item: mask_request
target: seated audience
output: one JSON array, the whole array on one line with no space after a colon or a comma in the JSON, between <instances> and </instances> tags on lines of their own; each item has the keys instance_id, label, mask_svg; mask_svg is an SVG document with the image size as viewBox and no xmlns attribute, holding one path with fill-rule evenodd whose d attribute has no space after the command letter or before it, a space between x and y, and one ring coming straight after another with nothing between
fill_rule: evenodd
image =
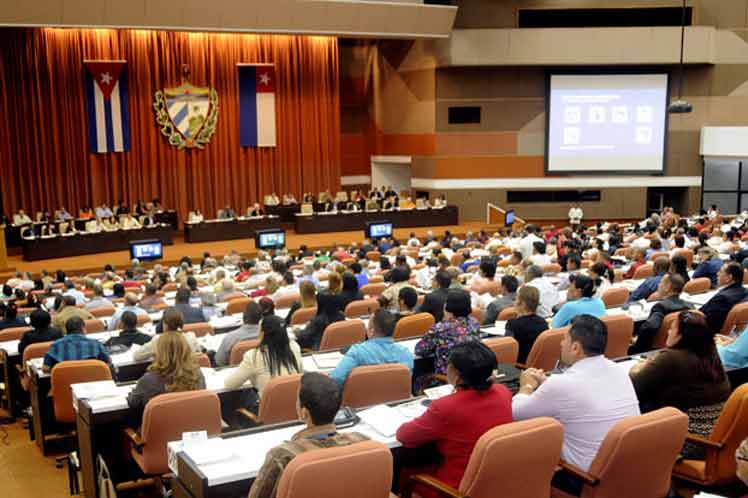
<instances>
[{"instance_id":1,"label":"seated audience","mask_svg":"<svg viewBox=\"0 0 748 498\"><path fill-rule=\"evenodd\" d=\"M638 268L646 264L646 248L640 248L632 248L633 253L632 256L633 261L630 265L628 270L623 274L623 279L632 279Z\"/></svg>"},{"instance_id":2,"label":"seated audience","mask_svg":"<svg viewBox=\"0 0 748 498\"><path fill-rule=\"evenodd\" d=\"M309 308L313 308L317 306L316 288L313 282L309 280L302 280L299 284L299 293L300 299L292 304L291 308L290 308L285 320L287 326L291 326L291 321L294 313L300 309Z\"/></svg>"},{"instance_id":3,"label":"seated audience","mask_svg":"<svg viewBox=\"0 0 748 498\"><path fill-rule=\"evenodd\" d=\"M364 295L359 289L358 282L353 273L346 271L342 276L342 288L341 295L346 305L353 301L364 299Z\"/></svg>"},{"instance_id":4,"label":"seated audience","mask_svg":"<svg viewBox=\"0 0 748 498\"><path fill-rule=\"evenodd\" d=\"M496 355L478 340L456 345L450 352L447 370L448 383L456 389L453 393L433 401L422 415L400 426L395 435L405 448L413 448L434 443L442 462L431 474L448 485L458 488L476 443L481 436L494 427L512 422L511 392L504 386L494 382L493 373L497 366Z\"/></svg>"},{"instance_id":5,"label":"seated audience","mask_svg":"<svg viewBox=\"0 0 748 498\"><path fill-rule=\"evenodd\" d=\"M236 218L236 214L230 205L231 204L226 204L224 208L219 210L216 217L220 220L228 220Z\"/></svg>"},{"instance_id":6,"label":"seated audience","mask_svg":"<svg viewBox=\"0 0 748 498\"><path fill-rule=\"evenodd\" d=\"M261 468L249 491L249 498L275 498L279 481L284 470L295 457L307 451L318 449L345 446L369 439L356 432L339 433L333 421L340 407L341 393L339 386L328 376L317 372L304 374L301 379L297 409L299 419L306 424L306 428L295 434L290 441L282 443L269 451Z\"/></svg>"},{"instance_id":7,"label":"seated audience","mask_svg":"<svg viewBox=\"0 0 748 498\"><path fill-rule=\"evenodd\" d=\"M470 282L470 291L480 293L484 291L485 286L494 281L496 270L496 265L490 258L483 258L479 264L479 272Z\"/></svg>"},{"instance_id":8,"label":"seated audience","mask_svg":"<svg viewBox=\"0 0 748 498\"><path fill-rule=\"evenodd\" d=\"M638 399L627 370L604 357L607 343L607 327L600 319L582 314L573 320L561 343L561 360L568 368L562 373L548 377L540 370L531 368L523 371L520 378L520 389L511 402L514 420L522 420L547 416L557 420L564 426L564 439L560 458L587 472L610 428L623 419L640 414ZM558 474L554 477L553 486L575 495L579 495L583 485L564 474Z\"/></svg>"},{"instance_id":9,"label":"seated audience","mask_svg":"<svg viewBox=\"0 0 748 498\"><path fill-rule=\"evenodd\" d=\"M30 313L30 324L33 330L26 332L21 338L18 345L18 353L23 358L23 353L27 346L36 343L53 341L63 337L62 331L56 328L51 326L51 317L49 313L42 309L36 309Z\"/></svg>"},{"instance_id":10,"label":"seated audience","mask_svg":"<svg viewBox=\"0 0 748 498\"><path fill-rule=\"evenodd\" d=\"M444 308L450 285L452 280L450 275L445 271L437 271L433 279L432 287L434 290L425 296L424 301L416 311L430 313L434 318L436 323L441 322L443 318Z\"/></svg>"},{"instance_id":11,"label":"seated audience","mask_svg":"<svg viewBox=\"0 0 748 498\"><path fill-rule=\"evenodd\" d=\"M573 283L567 292L567 302L563 304L552 320L552 327L557 328L564 327L571 323L572 319L580 315L590 315L598 318L605 315L605 306L601 299L594 297L594 283L590 277L583 275L577 275Z\"/></svg>"},{"instance_id":12,"label":"seated audience","mask_svg":"<svg viewBox=\"0 0 748 498\"><path fill-rule=\"evenodd\" d=\"M552 311L556 305L560 303L560 298L559 293L555 286L548 278L543 275L543 271L541 267L537 265L531 265L526 269L524 280L525 284L537 288L540 294L540 301L537 312L543 319L552 316Z\"/></svg>"},{"instance_id":13,"label":"seated audience","mask_svg":"<svg viewBox=\"0 0 748 498\"><path fill-rule=\"evenodd\" d=\"M208 322L201 308L194 307L190 305L191 292L189 288L182 286L177 291L175 298L175 304L173 308L181 313L182 319L184 324ZM156 325L156 333L160 333L163 326L163 319Z\"/></svg>"},{"instance_id":14,"label":"seated audience","mask_svg":"<svg viewBox=\"0 0 748 498\"><path fill-rule=\"evenodd\" d=\"M158 306L164 306L166 303L162 296L157 295L158 290L156 286L152 284L150 284L145 287L145 295L141 299L139 304L143 308L147 310L151 310Z\"/></svg>"},{"instance_id":15,"label":"seated audience","mask_svg":"<svg viewBox=\"0 0 748 498\"><path fill-rule=\"evenodd\" d=\"M133 359L136 361L144 361L152 357L157 345L160 336L166 333L176 333L183 334L191 350L196 353L202 353L202 348L193 332L183 332L182 328L184 325L184 318L180 310L175 307L166 308L163 314L161 324L163 328L163 332L157 334L148 342L141 346L133 352Z\"/></svg>"},{"instance_id":16,"label":"seated audience","mask_svg":"<svg viewBox=\"0 0 748 498\"><path fill-rule=\"evenodd\" d=\"M26 321L22 318L18 316L18 306L13 302L11 302L1 308L3 317L0 321L0 330L8 329L9 328L26 327L27 325Z\"/></svg>"},{"instance_id":17,"label":"seated audience","mask_svg":"<svg viewBox=\"0 0 748 498\"><path fill-rule=\"evenodd\" d=\"M504 275L501 279L501 284L498 296L487 306L484 320L484 324L492 324L496 322L501 312L505 309L514 305L517 289L519 284L517 278L513 276Z\"/></svg>"},{"instance_id":18,"label":"seated audience","mask_svg":"<svg viewBox=\"0 0 748 498\"><path fill-rule=\"evenodd\" d=\"M237 329L224 335L220 345L214 357L217 366L225 366L229 364L231 351L236 344L242 341L256 339L260 333L260 321L262 317L262 310L259 304L255 301L250 301L247 305L243 313L243 325Z\"/></svg>"},{"instance_id":19,"label":"seated audience","mask_svg":"<svg viewBox=\"0 0 748 498\"><path fill-rule=\"evenodd\" d=\"M31 219L25 211L21 209L17 213L13 215L13 225L16 226L24 225L33 223Z\"/></svg>"},{"instance_id":20,"label":"seated audience","mask_svg":"<svg viewBox=\"0 0 748 498\"><path fill-rule=\"evenodd\" d=\"M718 279L719 291L707 302L699 309L706 317L707 323L711 331L715 334L719 334L728 314L734 305L745 300L748 294L742 284L744 271L738 263L726 263L720 269L718 273Z\"/></svg>"},{"instance_id":21,"label":"seated audience","mask_svg":"<svg viewBox=\"0 0 748 498\"><path fill-rule=\"evenodd\" d=\"M138 381L135 387L127 396L127 400L134 426L140 427L146 405L152 399L161 394L206 389L205 380L196 358L183 334L174 332L165 332L160 338L154 350L154 360L148 367L147 371Z\"/></svg>"},{"instance_id":22,"label":"seated audience","mask_svg":"<svg viewBox=\"0 0 748 498\"><path fill-rule=\"evenodd\" d=\"M137 315L131 311L124 311L119 318L122 330L120 331L119 335L111 338L107 341L106 345L109 349L115 346L123 346L129 348L134 344L143 345L151 340L152 337L137 330Z\"/></svg>"},{"instance_id":23,"label":"seated audience","mask_svg":"<svg viewBox=\"0 0 748 498\"><path fill-rule=\"evenodd\" d=\"M297 333L297 341L301 347L317 350L319 346L325 328L331 323L346 319L344 314L345 300L341 294L342 286L341 276L337 272L333 272L329 274L328 289L317 294L317 314L307 326L302 331Z\"/></svg>"},{"instance_id":24,"label":"seated audience","mask_svg":"<svg viewBox=\"0 0 748 498\"><path fill-rule=\"evenodd\" d=\"M77 316L73 316L67 320L65 324L66 330L66 335L54 341L49 350L45 355L43 361L43 371L48 372L57 364L64 361L93 359L100 360L106 363L110 363L110 357L103 345L98 340L89 338L85 336L85 325L84 320Z\"/></svg>"},{"instance_id":25,"label":"seated audience","mask_svg":"<svg viewBox=\"0 0 748 498\"><path fill-rule=\"evenodd\" d=\"M71 295L65 295L61 297L59 305L56 309L56 313L53 316L52 322L55 328L62 330L63 334L67 332L66 328L66 324L69 319L73 317L78 317L82 320L87 320L95 318L89 311L76 306L76 298Z\"/></svg>"},{"instance_id":26,"label":"seated audience","mask_svg":"<svg viewBox=\"0 0 748 498\"><path fill-rule=\"evenodd\" d=\"M670 257L670 263L669 272L678 274L683 278L685 283L690 282L689 269L687 263L687 259L681 255L675 255Z\"/></svg>"},{"instance_id":27,"label":"seated audience","mask_svg":"<svg viewBox=\"0 0 748 498\"><path fill-rule=\"evenodd\" d=\"M87 300L84 293L81 290L77 289L74 282L70 280L66 280L65 285L65 291L63 292L63 296L73 296L75 299L75 304L78 305L84 304Z\"/></svg>"},{"instance_id":28,"label":"seated audience","mask_svg":"<svg viewBox=\"0 0 748 498\"><path fill-rule=\"evenodd\" d=\"M518 342L519 346L518 362L522 363L526 362L528 354L531 350L534 343L540 333L548 329L548 322L537 314L536 311L539 304L540 295L537 288L526 285L519 288L519 290L516 296L514 306L519 317L508 320L505 326L505 336L514 338Z\"/></svg>"},{"instance_id":29,"label":"seated audience","mask_svg":"<svg viewBox=\"0 0 748 498\"><path fill-rule=\"evenodd\" d=\"M571 252L565 255L564 259L566 275L562 277L557 287L559 291L568 289L574 276L578 273L581 267L581 257L576 253ZM592 273L597 263L590 268L590 275L595 281L595 277ZM596 288L596 297L602 297L597 294L597 286Z\"/></svg>"},{"instance_id":30,"label":"seated audience","mask_svg":"<svg viewBox=\"0 0 748 498\"><path fill-rule=\"evenodd\" d=\"M723 265L722 261L714 250L708 247L702 247L697 251L697 256L699 263L695 269L692 276L693 279L705 277L710 279L712 289L718 287L718 273Z\"/></svg>"},{"instance_id":31,"label":"seated audience","mask_svg":"<svg viewBox=\"0 0 748 498\"><path fill-rule=\"evenodd\" d=\"M93 298L89 301L84 306L86 310L90 310L95 308L106 307L112 307L111 301L104 296L104 290L102 286L96 283L92 288L93 294Z\"/></svg>"},{"instance_id":32,"label":"seated audience","mask_svg":"<svg viewBox=\"0 0 748 498\"><path fill-rule=\"evenodd\" d=\"M595 289L594 297L601 299L604 294L612 285L615 279L615 274L613 269L601 262L597 262L589 268L589 276L593 281Z\"/></svg>"},{"instance_id":33,"label":"seated audience","mask_svg":"<svg viewBox=\"0 0 748 498\"><path fill-rule=\"evenodd\" d=\"M393 363L405 364L412 372L414 359L412 353L404 347L394 342L392 335L395 329L396 319L394 315L385 310L379 309L374 313L373 317L369 320L366 335L368 340L351 346L330 375L340 386L344 385L346 380L353 369L360 366Z\"/></svg>"},{"instance_id":34,"label":"seated audience","mask_svg":"<svg viewBox=\"0 0 748 498\"><path fill-rule=\"evenodd\" d=\"M412 315L416 313L415 309L418 299L418 295L415 289L411 287L403 287L400 291L398 298L398 304L399 308L398 312L394 315L397 322L404 317Z\"/></svg>"},{"instance_id":35,"label":"seated audience","mask_svg":"<svg viewBox=\"0 0 748 498\"><path fill-rule=\"evenodd\" d=\"M691 311L682 311L668 331L667 348L632 368L630 374L642 412L648 412L667 406L678 408L689 416L689 433L705 438L709 436L722 410L724 403L730 395L730 385L716 349L713 332L709 328L702 314ZM685 458L696 459L704 459L703 447L690 444L686 444L682 453Z\"/></svg>"},{"instance_id":36,"label":"seated audience","mask_svg":"<svg viewBox=\"0 0 748 498\"><path fill-rule=\"evenodd\" d=\"M638 326L635 340L629 349L629 354L636 354L651 350L653 347L653 341L659 330L665 317L671 313L691 309L692 305L680 299L684 284L683 278L679 274L673 273L668 273L662 277L658 286L657 291L662 299L653 306L647 319Z\"/></svg>"},{"instance_id":37,"label":"seated audience","mask_svg":"<svg viewBox=\"0 0 748 498\"><path fill-rule=\"evenodd\" d=\"M668 272L670 265L669 259L665 256L661 256L654 261L653 270L653 276L649 277L636 288L630 295L627 302L632 302L641 300L645 300L651 296L656 290L662 277Z\"/></svg>"},{"instance_id":38,"label":"seated audience","mask_svg":"<svg viewBox=\"0 0 748 498\"><path fill-rule=\"evenodd\" d=\"M410 268L407 266L396 266L390 273L390 279L391 285L385 289L379 297L380 306L395 314L398 310L398 298L400 290L404 287L413 287L409 284L410 274Z\"/></svg>"}]
</instances>

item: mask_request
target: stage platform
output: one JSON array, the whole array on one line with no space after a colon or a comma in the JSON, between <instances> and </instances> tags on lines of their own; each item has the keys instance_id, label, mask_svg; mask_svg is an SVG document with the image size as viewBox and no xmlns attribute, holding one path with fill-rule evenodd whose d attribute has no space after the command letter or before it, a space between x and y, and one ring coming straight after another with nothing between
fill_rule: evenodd
<instances>
[{"instance_id":1,"label":"stage platform","mask_svg":"<svg viewBox=\"0 0 748 498\"><path fill-rule=\"evenodd\" d=\"M36 274L43 268L51 272L61 269L70 274L88 273L101 270L105 264L112 264L118 268L123 268L130 264L129 251L118 251L81 256L50 259L39 261L23 261L22 255L8 256L9 269L0 272L0 280L5 280L14 270L30 271ZM164 247L164 258L160 262L166 264L177 263L184 255L199 260L206 250L214 256L221 256L235 250L244 255L257 254L253 239L246 239L199 243L185 243L181 235L174 235L174 245ZM295 252L303 243L313 250L332 247L338 244L348 245L352 242L362 242L364 237L363 231L336 232L315 234L297 234L292 230L287 230L287 248ZM490 226L481 220L448 226L394 229L394 233L397 238L404 242L412 231L419 237L424 237L430 229L438 236L449 230L456 235L463 235L469 231L476 232L483 228L495 230L496 226Z\"/></svg>"}]
</instances>

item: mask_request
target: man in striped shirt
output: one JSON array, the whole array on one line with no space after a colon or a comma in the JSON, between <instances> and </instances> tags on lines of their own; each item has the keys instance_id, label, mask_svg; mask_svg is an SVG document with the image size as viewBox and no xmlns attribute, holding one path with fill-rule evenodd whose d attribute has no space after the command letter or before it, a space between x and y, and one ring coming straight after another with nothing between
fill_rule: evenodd
<instances>
[{"instance_id":1,"label":"man in striped shirt","mask_svg":"<svg viewBox=\"0 0 748 498\"><path fill-rule=\"evenodd\" d=\"M69 318L65 324L67 331L65 336L55 341L51 346L49 350L44 356L43 371L48 372L58 363L63 361L76 360L97 359L110 364L110 358L104 346L98 341L94 339L88 338L84 335L85 322L78 316Z\"/></svg>"}]
</instances>

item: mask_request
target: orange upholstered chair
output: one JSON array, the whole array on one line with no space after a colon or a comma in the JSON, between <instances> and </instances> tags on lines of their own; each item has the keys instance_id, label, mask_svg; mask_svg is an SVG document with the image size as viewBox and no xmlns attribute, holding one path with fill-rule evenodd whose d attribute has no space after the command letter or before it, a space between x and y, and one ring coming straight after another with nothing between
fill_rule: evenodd
<instances>
[{"instance_id":1,"label":"orange upholstered chair","mask_svg":"<svg viewBox=\"0 0 748 498\"><path fill-rule=\"evenodd\" d=\"M687 261L687 267L690 269L693 263L694 253L692 250L686 249L677 249L673 254L673 256L680 256L684 257Z\"/></svg>"},{"instance_id":2,"label":"orange upholstered chair","mask_svg":"<svg viewBox=\"0 0 748 498\"><path fill-rule=\"evenodd\" d=\"M696 294L703 293L709 291L711 286L711 282L709 278L705 277L699 277L701 278L692 279L687 282L683 288L683 292L690 294Z\"/></svg>"},{"instance_id":3,"label":"orange upholstered chair","mask_svg":"<svg viewBox=\"0 0 748 498\"><path fill-rule=\"evenodd\" d=\"M366 258L371 261L379 261L381 257L381 253L378 251L368 251L366 254Z\"/></svg>"},{"instance_id":4,"label":"orange upholstered chair","mask_svg":"<svg viewBox=\"0 0 748 498\"><path fill-rule=\"evenodd\" d=\"M342 396L342 405L357 408L410 398L411 394L411 371L403 364L381 364L374 365L357 367L352 370L344 385Z\"/></svg>"},{"instance_id":5,"label":"orange upholstered chair","mask_svg":"<svg viewBox=\"0 0 748 498\"><path fill-rule=\"evenodd\" d=\"M653 340L652 349L660 349L666 347L666 343L668 332L673 323L677 319L680 312L672 312L665 316L659 329Z\"/></svg>"},{"instance_id":6,"label":"orange upholstered chair","mask_svg":"<svg viewBox=\"0 0 748 498\"><path fill-rule=\"evenodd\" d=\"M10 327L0 331L0 342L5 342L9 341L20 340L25 333L33 330L33 327Z\"/></svg>"},{"instance_id":7,"label":"orange upholstered chair","mask_svg":"<svg viewBox=\"0 0 748 498\"><path fill-rule=\"evenodd\" d=\"M622 306L628 300L630 293L628 289L621 287L611 287L604 292L601 298L607 309L608 308Z\"/></svg>"},{"instance_id":8,"label":"orange upholstered chair","mask_svg":"<svg viewBox=\"0 0 748 498\"><path fill-rule=\"evenodd\" d=\"M453 488L431 476L420 474L414 476L406 483L402 497L410 498L414 485L425 486L440 496L455 498L495 498L499 497L524 498L548 497L550 493L550 482L559 461L563 439L563 428L559 422L547 417L542 417L498 426L485 433L476 443L458 489Z\"/></svg>"},{"instance_id":9,"label":"orange upholstered chair","mask_svg":"<svg viewBox=\"0 0 748 498\"><path fill-rule=\"evenodd\" d=\"M350 445L309 451L294 458L285 469L278 484L276 498L349 498L354 495L358 498L389 498L393 472L392 456L390 451L384 444L373 441L364 441Z\"/></svg>"},{"instance_id":10,"label":"orange upholstered chair","mask_svg":"<svg viewBox=\"0 0 748 498\"><path fill-rule=\"evenodd\" d=\"M485 318L485 311L482 309L477 307L473 307L471 312L470 315L478 321L478 323L482 324Z\"/></svg>"},{"instance_id":11,"label":"orange upholstered chair","mask_svg":"<svg viewBox=\"0 0 748 498\"><path fill-rule=\"evenodd\" d=\"M435 323L434 317L429 313L419 313L401 318L397 323L394 330L393 336L394 340L407 338L419 337L426 333Z\"/></svg>"},{"instance_id":12,"label":"orange upholstered chair","mask_svg":"<svg viewBox=\"0 0 748 498\"><path fill-rule=\"evenodd\" d=\"M369 277L368 283L384 283L384 277L381 275L373 275Z\"/></svg>"},{"instance_id":13,"label":"orange upholstered chair","mask_svg":"<svg viewBox=\"0 0 748 498\"><path fill-rule=\"evenodd\" d=\"M290 325L292 326L304 324L312 320L317 313L317 307L301 308L295 311L291 318Z\"/></svg>"},{"instance_id":14,"label":"orange upholstered chair","mask_svg":"<svg viewBox=\"0 0 748 498\"><path fill-rule=\"evenodd\" d=\"M106 317L112 316L115 312L115 308L112 306L102 306L98 307L92 308L88 310L93 316L97 318Z\"/></svg>"},{"instance_id":15,"label":"orange upholstered chair","mask_svg":"<svg viewBox=\"0 0 748 498\"><path fill-rule=\"evenodd\" d=\"M562 266L556 263L550 263L542 266L543 272L545 274L554 274L558 273L562 271Z\"/></svg>"},{"instance_id":16,"label":"orange upholstered chair","mask_svg":"<svg viewBox=\"0 0 748 498\"><path fill-rule=\"evenodd\" d=\"M633 275L633 279L637 280L638 279L644 279L653 276L653 263L647 263L637 268Z\"/></svg>"},{"instance_id":17,"label":"orange upholstered chair","mask_svg":"<svg viewBox=\"0 0 748 498\"><path fill-rule=\"evenodd\" d=\"M221 431L221 415L219 398L215 393L205 390L161 394L151 399L145 406L140 437L131 429L125 430L132 444L131 455L144 474L151 475L161 475L169 472L167 457L167 442L181 440L183 432L188 432L206 430L209 435L218 435Z\"/></svg>"},{"instance_id":18,"label":"orange upholstered chair","mask_svg":"<svg viewBox=\"0 0 748 498\"><path fill-rule=\"evenodd\" d=\"M584 472L568 463L562 462L562 468L584 482L581 498L619 498L626 497L649 498L663 498L667 496L670 486L672 468L685 439L688 425L688 416L673 407L667 407L643 415L625 418L612 427L605 438L588 472ZM568 498L572 496L553 488L551 496L555 498Z\"/></svg>"},{"instance_id":19,"label":"orange upholstered chair","mask_svg":"<svg viewBox=\"0 0 748 498\"><path fill-rule=\"evenodd\" d=\"M285 309L289 308L296 302L300 300L300 296L297 292L296 294L291 294L285 295L278 297L275 301L275 309Z\"/></svg>"},{"instance_id":20,"label":"orange upholstered chair","mask_svg":"<svg viewBox=\"0 0 748 498\"><path fill-rule=\"evenodd\" d=\"M229 301L225 313L227 315L233 315L239 313L243 313L249 303L253 300L248 297L243 297Z\"/></svg>"},{"instance_id":21,"label":"orange upholstered chair","mask_svg":"<svg viewBox=\"0 0 748 498\"><path fill-rule=\"evenodd\" d=\"M240 409L241 414L257 424L272 424L296 420L298 416L297 414L296 407L301 378L301 374L295 374L275 377L266 384L261 397L259 405L258 414L256 415L245 409Z\"/></svg>"},{"instance_id":22,"label":"orange upholstered chair","mask_svg":"<svg viewBox=\"0 0 748 498\"><path fill-rule=\"evenodd\" d=\"M162 286L161 291L165 293L168 292L176 292L178 289L178 285L173 282L169 282L171 283L167 283Z\"/></svg>"},{"instance_id":23,"label":"orange upholstered chair","mask_svg":"<svg viewBox=\"0 0 748 498\"><path fill-rule=\"evenodd\" d=\"M371 315L381 307L377 299L364 299L360 300L351 301L346 307L344 311L346 317L351 318L357 318L366 315Z\"/></svg>"},{"instance_id":24,"label":"orange upholstered chair","mask_svg":"<svg viewBox=\"0 0 748 498\"><path fill-rule=\"evenodd\" d=\"M363 321L359 319L352 319L335 322L328 325L325 329L322 336L320 346L320 350L325 351L323 350L339 349L365 340L366 334L366 330Z\"/></svg>"},{"instance_id":25,"label":"orange upholstered chair","mask_svg":"<svg viewBox=\"0 0 748 498\"><path fill-rule=\"evenodd\" d=\"M661 252L656 252L651 254L649 258L650 261L654 261L658 258L660 257L664 257L669 260L670 256L668 252L664 251L659 251Z\"/></svg>"},{"instance_id":26,"label":"orange upholstered chair","mask_svg":"<svg viewBox=\"0 0 748 498\"><path fill-rule=\"evenodd\" d=\"M70 424L76 422L76 413L73 407L71 385L79 383L107 380L112 380L112 374L107 364L99 360L76 360L60 362L51 369L51 389L50 394L53 398L53 402L55 418L58 422Z\"/></svg>"},{"instance_id":27,"label":"orange upholstered chair","mask_svg":"<svg viewBox=\"0 0 748 498\"><path fill-rule=\"evenodd\" d=\"M739 328L748 324L748 303L744 302L743 303L739 303L733 306L728 314L722 327L720 333L724 335L729 334L732 328L737 325Z\"/></svg>"},{"instance_id":28,"label":"orange upholstered chair","mask_svg":"<svg viewBox=\"0 0 748 498\"><path fill-rule=\"evenodd\" d=\"M92 333L96 333L106 331L106 325L102 320L98 318L91 319L85 320L84 319L85 329L84 329L87 334Z\"/></svg>"},{"instance_id":29,"label":"orange upholstered chair","mask_svg":"<svg viewBox=\"0 0 748 498\"><path fill-rule=\"evenodd\" d=\"M634 321L629 315L608 315L600 318L607 326L608 335L605 356L610 359L622 357L626 355L632 339L634 328Z\"/></svg>"},{"instance_id":30,"label":"orange upholstered chair","mask_svg":"<svg viewBox=\"0 0 748 498\"><path fill-rule=\"evenodd\" d=\"M231 350L229 363L231 366L235 366L241 363L245 353L250 350L258 347L261 342L257 339L253 339L251 340L246 340L235 343Z\"/></svg>"},{"instance_id":31,"label":"orange upholstered chair","mask_svg":"<svg viewBox=\"0 0 748 498\"><path fill-rule=\"evenodd\" d=\"M237 299L244 299L246 296L246 294L240 291L236 291L231 293L227 294L222 297L222 301L227 302L227 303Z\"/></svg>"},{"instance_id":32,"label":"orange upholstered chair","mask_svg":"<svg viewBox=\"0 0 748 498\"><path fill-rule=\"evenodd\" d=\"M508 364L512 365L517 362L519 350L519 343L512 337L497 337L493 338L484 339L483 343L495 353L498 363L503 364Z\"/></svg>"},{"instance_id":33,"label":"orange upholstered chair","mask_svg":"<svg viewBox=\"0 0 748 498\"><path fill-rule=\"evenodd\" d=\"M362 286L359 290L366 296L372 297L381 295L386 288L386 284L382 283L369 283Z\"/></svg>"},{"instance_id":34,"label":"orange upholstered chair","mask_svg":"<svg viewBox=\"0 0 748 498\"><path fill-rule=\"evenodd\" d=\"M24 390L28 391L30 386L30 381L26 369L28 361L34 358L41 358L47 353L54 341L47 341L49 342L36 343L28 345L24 350L22 358L22 364L17 366L19 373L19 380L21 385Z\"/></svg>"},{"instance_id":35,"label":"orange upholstered chair","mask_svg":"<svg viewBox=\"0 0 748 498\"><path fill-rule=\"evenodd\" d=\"M560 358L561 350L560 346L564 335L569 327L564 327L560 328L545 330L537 337L528 355L526 364L520 366L540 369L548 371L553 369Z\"/></svg>"},{"instance_id":36,"label":"orange upholstered chair","mask_svg":"<svg viewBox=\"0 0 748 498\"><path fill-rule=\"evenodd\" d=\"M201 337L207 335L214 335L214 327L210 323L204 322L199 322L197 323L184 324L182 328L183 332L193 332L196 337Z\"/></svg>"},{"instance_id":37,"label":"orange upholstered chair","mask_svg":"<svg viewBox=\"0 0 748 498\"><path fill-rule=\"evenodd\" d=\"M737 481L736 472L735 452L742 440L748 436L748 384L743 384L732 393L725 405L709 437L705 438L694 435L687 435L687 441L703 446L706 451L706 459L702 461L685 459L678 462L673 469L673 476L704 486L711 486L727 484Z\"/></svg>"},{"instance_id":38,"label":"orange upholstered chair","mask_svg":"<svg viewBox=\"0 0 748 498\"><path fill-rule=\"evenodd\" d=\"M506 321L512 319L516 319L518 316L518 312L514 306L510 306L503 309L499 314L496 321Z\"/></svg>"}]
</instances>

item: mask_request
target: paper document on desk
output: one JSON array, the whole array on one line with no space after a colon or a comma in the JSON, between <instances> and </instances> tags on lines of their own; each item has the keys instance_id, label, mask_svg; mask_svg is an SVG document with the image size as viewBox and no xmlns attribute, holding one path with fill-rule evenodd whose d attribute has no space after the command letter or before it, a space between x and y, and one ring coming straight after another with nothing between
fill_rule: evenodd
<instances>
[{"instance_id":1,"label":"paper document on desk","mask_svg":"<svg viewBox=\"0 0 748 498\"><path fill-rule=\"evenodd\" d=\"M312 356L319 369L323 370L330 369L334 369L343 357L343 354L338 351L333 352L320 354L313 354Z\"/></svg>"},{"instance_id":2,"label":"paper document on desk","mask_svg":"<svg viewBox=\"0 0 748 498\"><path fill-rule=\"evenodd\" d=\"M84 382L86 383L73 384L71 387L74 397L78 399L95 399L109 396L116 395L117 387L113 380L103 380L105 381Z\"/></svg>"},{"instance_id":3,"label":"paper document on desk","mask_svg":"<svg viewBox=\"0 0 748 498\"><path fill-rule=\"evenodd\" d=\"M213 327L218 329L222 328L237 327L241 326L242 322L242 318L241 315L229 315L221 317L214 316L210 318L209 322Z\"/></svg>"},{"instance_id":4,"label":"paper document on desk","mask_svg":"<svg viewBox=\"0 0 748 498\"><path fill-rule=\"evenodd\" d=\"M507 321L496 321L494 325L495 326L482 328L481 331L486 334L494 336L503 336L507 333L505 329Z\"/></svg>"},{"instance_id":5,"label":"paper document on desk","mask_svg":"<svg viewBox=\"0 0 748 498\"><path fill-rule=\"evenodd\" d=\"M396 409L385 405L379 405L374 407L357 413L361 420L372 428L378 433L386 437L391 437L395 435L399 427L404 423L410 421L410 418L404 415Z\"/></svg>"},{"instance_id":6,"label":"paper document on desk","mask_svg":"<svg viewBox=\"0 0 748 498\"><path fill-rule=\"evenodd\" d=\"M205 441L198 442L183 447L186 454L189 457L198 465L205 465L227 461L236 457L227 441L219 437L206 439Z\"/></svg>"}]
</instances>

